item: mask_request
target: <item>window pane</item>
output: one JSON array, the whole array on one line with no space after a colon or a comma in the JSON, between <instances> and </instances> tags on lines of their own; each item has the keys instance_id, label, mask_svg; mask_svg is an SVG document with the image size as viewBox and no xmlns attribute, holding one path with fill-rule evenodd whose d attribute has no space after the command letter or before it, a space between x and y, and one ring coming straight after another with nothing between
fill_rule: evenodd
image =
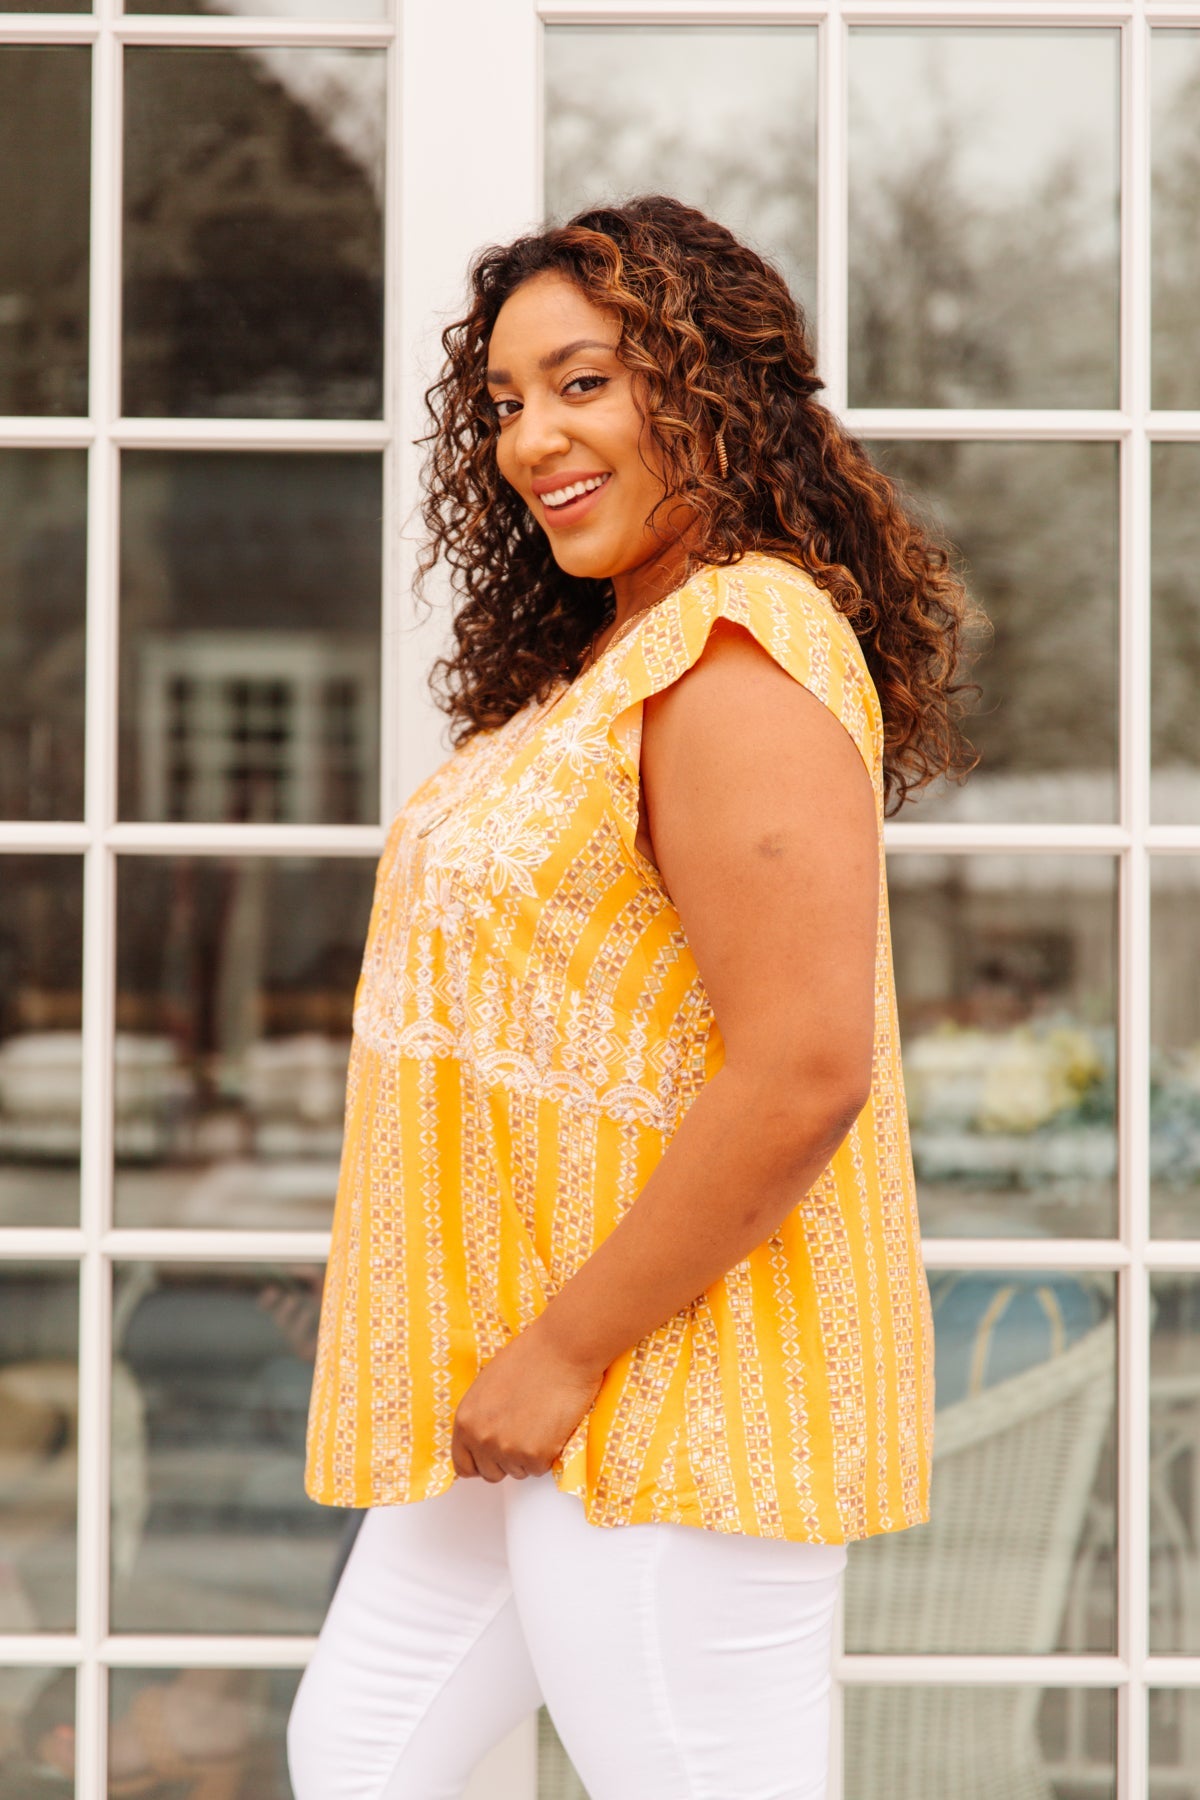
<instances>
[{"instance_id":1,"label":"window pane","mask_svg":"<svg viewBox=\"0 0 1200 1800\"><path fill-rule=\"evenodd\" d=\"M48 1771L55 1769L67 1776L74 1772L75 1679L74 1669L34 1667L22 1668L9 1667L0 1670L0 1791L10 1800L45 1800L56 1789L47 1782ZM57 1791L64 1793L71 1791L59 1783Z\"/></svg>"},{"instance_id":2,"label":"window pane","mask_svg":"<svg viewBox=\"0 0 1200 1800\"><path fill-rule=\"evenodd\" d=\"M0 414L79 415L87 413L89 135L90 131L90 50L82 46L28 46L0 45L0 300ZM48 10L84 10L55 2Z\"/></svg>"},{"instance_id":3,"label":"window pane","mask_svg":"<svg viewBox=\"0 0 1200 1800\"><path fill-rule=\"evenodd\" d=\"M1153 190L1152 209L1152 331L1153 405L1164 408L1200 406L1200 350L1195 298L1200 282L1200 149L1195 122L1200 110L1200 31L1162 31L1153 33L1151 58Z\"/></svg>"},{"instance_id":4,"label":"window pane","mask_svg":"<svg viewBox=\"0 0 1200 1800\"><path fill-rule=\"evenodd\" d=\"M72 1629L75 1621L75 1560L78 1423L78 1278L74 1266L0 1264L0 1562L5 1576L0 1588L0 1634ZM0 1671L0 1694L4 1694L5 1671Z\"/></svg>"},{"instance_id":5,"label":"window pane","mask_svg":"<svg viewBox=\"0 0 1200 1800\"><path fill-rule=\"evenodd\" d=\"M109 1762L112 1800L135 1791L131 1782L146 1771L147 1739L164 1762L177 1770L176 1779L195 1800L205 1794L261 1800L292 1800L286 1765L285 1735L287 1719L300 1677L300 1670L115 1668L109 1678ZM162 1792L176 1792L170 1782Z\"/></svg>"},{"instance_id":6,"label":"window pane","mask_svg":"<svg viewBox=\"0 0 1200 1800\"><path fill-rule=\"evenodd\" d=\"M1151 1275L1150 1466L1150 1651L1196 1655L1200 1650L1200 1424L1200 1278L1195 1275Z\"/></svg>"},{"instance_id":7,"label":"window pane","mask_svg":"<svg viewBox=\"0 0 1200 1800\"><path fill-rule=\"evenodd\" d=\"M68 1226L78 1224L82 1070L82 864L76 856L5 856L0 863L0 1226Z\"/></svg>"},{"instance_id":8,"label":"window pane","mask_svg":"<svg viewBox=\"0 0 1200 1800\"><path fill-rule=\"evenodd\" d=\"M374 869L368 861L135 857L118 865L115 1221L123 1226L328 1228L337 1180L353 1002L370 908Z\"/></svg>"},{"instance_id":9,"label":"window pane","mask_svg":"<svg viewBox=\"0 0 1200 1800\"><path fill-rule=\"evenodd\" d=\"M381 468L377 456L130 452L123 457L121 578L120 797L122 816L142 819L355 822L378 818L379 648L381 557Z\"/></svg>"},{"instance_id":10,"label":"window pane","mask_svg":"<svg viewBox=\"0 0 1200 1800\"><path fill-rule=\"evenodd\" d=\"M1158 1238L1200 1237L1200 968L1196 956L1196 925L1200 910L1200 857L1158 857L1152 861L1151 1021L1152 1035L1151 1094L1151 1173L1152 1233Z\"/></svg>"},{"instance_id":11,"label":"window pane","mask_svg":"<svg viewBox=\"0 0 1200 1800\"><path fill-rule=\"evenodd\" d=\"M1200 488L1200 444L1194 443L1152 444L1152 666L1151 721L1153 766L1152 803L1156 823L1195 824L1200 818L1200 714L1195 699L1200 676L1200 522L1195 497Z\"/></svg>"},{"instance_id":12,"label":"window pane","mask_svg":"<svg viewBox=\"0 0 1200 1800\"><path fill-rule=\"evenodd\" d=\"M548 214L563 219L584 206L653 191L665 192L710 214L778 265L801 304L811 309L815 302L816 214L816 34L811 28L723 27L553 26L546 29L545 197Z\"/></svg>"},{"instance_id":13,"label":"window pane","mask_svg":"<svg viewBox=\"0 0 1200 1800\"><path fill-rule=\"evenodd\" d=\"M845 1580L845 1645L850 1653L1023 1653L1111 1651L1115 1643L1115 1359L1114 1278L1088 1272L932 1270L928 1273L935 1328L936 1423L930 1523L851 1544ZM925 1795L986 1792L966 1782L924 1788Z\"/></svg>"},{"instance_id":14,"label":"window pane","mask_svg":"<svg viewBox=\"0 0 1200 1800\"><path fill-rule=\"evenodd\" d=\"M851 31L849 60L850 298L850 400L861 406L1113 406L1117 405L1119 35L1116 31L869 27Z\"/></svg>"},{"instance_id":15,"label":"window pane","mask_svg":"<svg viewBox=\"0 0 1200 1800\"><path fill-rule=\"evenodd\" d=\"M1117 881L1114 860L1100 856L933 855L896 853L888 860L892 926L907 1094L923 1230L937 1236L1107 1236L1116 1230L1115 1021Z\"/></svg>"},{"instance_id":16,"label":"window pane","mask_svg":"<svg viewBox=\"0 0 1200 1800\"><path fill-rule=\"evenodd\" d=\"M322 48L186 49L134 47L126 53L124 408L129 415L292 417L379 417L382 405L382 189L385 65L382 52Z\"/></svg>"},{"instance_id":17,"label":"window pane","mask_svg":"<svg viewBox=\"0 0 1200 1800\"><path fill-rule=\"evenodd\" d=\"M1109 1800L1115 1795L1116 1701L1110 1690L1079 1688L903 1686L862 1687L855 1684L846 1688L844 1718L845 1800L933 1800L933 1796L1039 1796L1046 1800Z\"/></svg>"},{"instance_id":18,"label":"window pane","mask_svg":"<svg viewBox=\"0 0 1200 1800\"><path fill-rule=\"evenodd\" d=\"M1149 1800L1200 1800L1200 1689L1151 1689L1149 1693L1149 1755L1150 1765Z\"/></svg>"},{"instance_id":19,"label":"window pane","mask_svg":"<svg viewBox=\"0 0 1200 1800\"><path fill-rule=\"evenodd\" d=\"M125 0L124 11L129 14L226 15L230 13L257 14L272 17L295 17L303 19L330 19L340 21L381 19L389 14L388 0L253 0L241 0L235 5L228 0L221 4L207 3L203 0Z\"/></svg>"},{"instance_id":20,"label":"window pane","mask_svg":"<svg viewBox=\"0 0 1200 1800\"><path fill-rule=\"evenodd\" d=\"M80 450L0 450L0 816L9 819L69 819L83 816L86 454Z\"/></svg>"},{"instance_id":21,"label":"window pane","mask_svg":"<svg viewBox=\"0 0 1200 1800\"><path fill-rule=\"evenodd\" d=\"M1116 446L1101 443L875 442L868 447L880 466L900 482L910 501L940 524L965 562L968 587L992 626L977 638L978 659L971 673L983 690L966 726L981 761L965 786L937 783L904 809L906 818L1021 823L1110 822L1116 810L1118 623L1118 466Z\"/></svg>"},{"instance_id":22,"label":"window pane","mask_svg":"<svg viewBox=\"0 0 1200 1800\"><path fill-rule=\"evenodd\" d=\"M138 1264L121 1269L124 1291L115 1335L117 1366L127 1368L139 1399L139 1413L122 1465L119 1437L114 1437L114 1553L112 1615L114 1629L174 1632L310 1632L322 1623L351 1513L310 1503L303 1491L304 1440L321 1278L320 1269ZM131 1492L139 1481L140 1513L128 1541L119 1535L123 1477Z\"/></svg>"}]
</instances>

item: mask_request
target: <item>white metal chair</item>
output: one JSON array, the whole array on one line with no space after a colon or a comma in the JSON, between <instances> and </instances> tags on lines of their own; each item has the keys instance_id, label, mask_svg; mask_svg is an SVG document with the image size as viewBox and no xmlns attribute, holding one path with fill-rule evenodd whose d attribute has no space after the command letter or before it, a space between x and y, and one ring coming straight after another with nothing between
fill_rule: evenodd
<instances>
[{"instance_id":1,"label":"white metal chair","mask_svg":"<svg viewBox=\"0 0 1200 1800\"><path fill-rule=\"evenodd\" d=\"M930 1523L852 1544L845 1579L845 1644L853 1653L1043 1653L1056 1649L1076 1550L1114 1398L1114 1321L1109 1317L1055 1355L937 1413ZM1025 1686L882 1686L851 1687L846 1696L844 1800L1052 1800L1035 1731L1041 1690Z\"/></svg>"}]
</instances>

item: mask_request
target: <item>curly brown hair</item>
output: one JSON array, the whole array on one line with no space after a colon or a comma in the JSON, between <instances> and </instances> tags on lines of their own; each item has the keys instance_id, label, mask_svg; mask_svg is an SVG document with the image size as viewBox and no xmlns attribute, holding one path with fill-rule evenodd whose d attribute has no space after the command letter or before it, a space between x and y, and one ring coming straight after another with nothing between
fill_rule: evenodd
<instances>
[{"instance_id":1,"label":"curly brown hair","mask_svg":"<svg viewBox=\"0 0 1200 1800\"><path fill-rule=\"evenodd\" d=\"M453 622L454 649L433 665L430 689L451 720L454 745L503 722L563 679L575 679L593 639L615 616L611 582L570 576L556 564L545 533L496 467L499 421L488 401L485 373L489 339L502 305L524 282L547 271L561 274L619 321L618 357L633 371L669 492L689 501L696 517L694 565L728 565L750 549L781 555L806 570L853 625L879 695L885 727L885 790L890 811L937 776L961 779L978 761L958 724L974 684L960 681L973 611L947 545L902 504L896 488L823 404L803 313L777 270L720 224L672 197L647 194L618 205L589 208L568 221L480 251L470 267L470 310L441 334L447 366L424 396L433 427L419 442L428 446L422 514L429 535L418 560L417 592L438 560L445 560L460 601ZM718 428L728 453L727 479L708 467Z\"/></svg>"}]
</instances>

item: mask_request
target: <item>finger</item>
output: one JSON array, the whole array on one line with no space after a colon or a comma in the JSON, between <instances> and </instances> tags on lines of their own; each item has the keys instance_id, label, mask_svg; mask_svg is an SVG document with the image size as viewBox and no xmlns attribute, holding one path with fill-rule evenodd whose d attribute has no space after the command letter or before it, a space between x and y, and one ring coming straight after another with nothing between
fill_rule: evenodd
<instances>
[{"instance_id":1,"label":"finger","mask_svg":"<svg viewBox=\"0 0 1200 1800\"><path fill-rule=\"evenodd\" d=\"M456 1474L463 1478L472 1478L478 1476L479 1470L469 1449L456 1438L452 1444L452 1461Z\"/></svg>"}]
</instances>

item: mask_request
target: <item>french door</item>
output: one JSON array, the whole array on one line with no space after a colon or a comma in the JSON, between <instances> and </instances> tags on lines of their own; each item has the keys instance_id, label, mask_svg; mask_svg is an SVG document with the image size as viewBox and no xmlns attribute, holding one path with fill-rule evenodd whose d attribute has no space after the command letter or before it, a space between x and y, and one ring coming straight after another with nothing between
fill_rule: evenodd
<instances>
[{"instance_id":1,"label":"french door","mask_svg":"<svg viewBox=\"0 0 1200 1800\"><path fill-rule=\"evenodd\" d=\"M476 248L605 196L667 190L716 214L777 261L813 321L828 401L956 543L980 607L978 771L964 789L929 794L888 827L889 869L909 1098L938 1341L938 1443L931 1526L851 1549L837 1665L835 1787L848 1800L977 1792L1002 1769L1013 1795L1200 1797L1200 826L1200 542L1194 496L1200 476L1200 6L1165 0L588 5L556 0L286 0L86 5L0 12L0 1666L0 1772L22 1794L74 1763L77 1795L97 1800L146 1757L138 1725L152 1706L190 1755L235 1767L247 1796L286 1796L282 1725L352 1527L299 1490L312 1329L337 1163L349 1012L377 852L393 810L446 751L424 681L446 625L411 605L424 393ZM477 1772L472 1800L578 1800L582 1790L544 1714Z\"/></svg>"}]
</instances>

